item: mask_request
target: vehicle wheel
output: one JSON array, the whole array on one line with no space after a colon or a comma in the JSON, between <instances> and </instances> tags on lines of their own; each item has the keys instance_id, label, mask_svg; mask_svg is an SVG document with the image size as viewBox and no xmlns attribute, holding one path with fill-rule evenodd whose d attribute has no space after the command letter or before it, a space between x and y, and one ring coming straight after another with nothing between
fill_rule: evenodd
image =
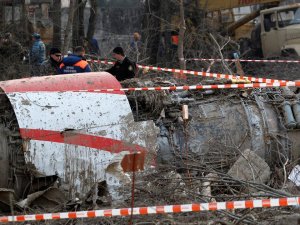
<instances>
[{"instance_id":1,"label":"vehicle wheel","mask_svg":"<svg viewBox=\"0 0 300 225\"><path fill-rule=\"evenodd\" d=\"M299 57L296 51L294 50L296 49L285 49L281 51L281 56L289 58L299 58Z\"/></svg>"}]
</instances>

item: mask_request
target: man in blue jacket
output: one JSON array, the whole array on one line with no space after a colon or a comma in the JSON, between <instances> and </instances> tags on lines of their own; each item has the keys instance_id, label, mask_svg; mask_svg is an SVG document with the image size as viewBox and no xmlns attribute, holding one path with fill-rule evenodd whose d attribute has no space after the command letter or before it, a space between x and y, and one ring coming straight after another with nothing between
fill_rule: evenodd
<instances>
[{"instance_id":1,"label":"man in blue jacket","mask_svg":"<svg viewBox=\"0 0 300 225\"><path fill-rule=\"evenodd\" d=\"M71 54L64 58L61 64L60 65L60 69L59 73L61 74L65 74L80 73L91 72L91 69L84 57L85 53L85 49L81 46L79 46L75 48L74 54Z\"/></svg>"},{"instance_id":2,"label":"man in blue jacket","mask_svg":"<svg viewBox=\"0 0 300 225\"><path fill-rule=\"evenodd\" d=\"M36 33L35 32L32 36L33 42L32 48L31 48L29 57L30 63L32 67L31 74L34 76L38 76L40 71L40 67L43 62L45 61L46 57L46 53L45 46L41 38L40 34Z\"/></svg>"}]
</instances>

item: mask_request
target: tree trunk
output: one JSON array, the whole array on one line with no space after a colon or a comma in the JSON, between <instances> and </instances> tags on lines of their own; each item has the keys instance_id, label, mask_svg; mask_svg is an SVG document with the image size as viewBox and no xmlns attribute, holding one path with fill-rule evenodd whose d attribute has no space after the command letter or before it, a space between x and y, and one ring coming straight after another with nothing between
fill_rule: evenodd
<instances>
[{"instance_id":1,"label":"tree trunk","mask_svg":"<svg viewBox=\"0 0 300 225\"><path fill-rule=\"evenodd\" d=\"M21 21L23 21L22 28L22 34L20 38L23 40L22 43L25 46L31 46L32 42L32 36L31 36L34 31L32 23L31 24L28 17L28 13L27 8L25 2L25 0L22 0L21 7Z\"/></svg>"},{"instance_id":2,"label":"tree trunk","mask_svg":"<svg viewBox=\"0 0 300 225\"><path fill-rule=\"evenodd\" d=\"M184 57L183 50L184 52L184 36L186 28L184 15L184 11L183 0L179 0L180 4L180 25L179 34L178 51L178 57L181 70L182 69L186 69L186 63Z\"/></svg>"},{"instance_id":3,"label":"tree trunk","mask_svg":"<svg viewBox=\"0 0 300 225\"><path fill-rule=\"evenodd\" d=\"M199 2L199 0L195 0L195 6L192 16L193 14L193 18L192 19L196 21L193 22L195 27L196 27L198 31L201 26L202 26L203 29L204 24L202 22L203 17L204 19L205 14L203 10L204 9L201 9Z\"/></svg>"},{"instance_id":4,"label":"tree trunk","mask_svg":"<svg viewBox=\"0 0 300 225\"><path fill-rule=\"evenodd\" d=\"M82 0L79 6L79 29L78 31L79 41L78 45L82 45L83 43L83 38L85 37L84 26L84 12L86 5L87 0Z\"/></svg>"},{"instance_id":5,"label":"tree trunk","mask_svg":"<svg viewBox=\"0 0 300 225\"><path fill-rule=\"evenodd\" d=\"M52 43L53 47L61 48L61 12L61 0L54 0L53 2L53 6L51 11L53 12L51 15L53 23L53 38Z\"/></svg>"},{"instance_id":6,"label":"tree trunk","mask_svg":"<svg viewBox=\"0 0 300 225\"><path fill-rule=\"evenodd\" d=\"M160 37L159 31L160 25L159 14L160 4L160 0L147 0L145 5L146 9L146 11L144 19L144 29L147 29L147 33L146 31L143 36L147 38L146 42L147 50L147 54L149 57L149 63L154 66L157 62L158 45Z\"/></svg>"},{"instance_id":7,"label":"tree trunk","mask_svg":"<svg viewBox=\"0 0 300 225\"><path fill-rule=\"evenodd\" d=\"M161 28L162 26L162 31L161 38L165 45L164 47L164 51L162 53L161 62L165 64L165 66L169 67L170 66L174 66L173 60L174 58L174 50L172 49L171 42L171 30L176 29L169 24L173 24L172 23L171 19L174 8L174 4L169 0L163 0L165 1L161 1L161 10L160 8L161 13L162 23Z\"/></svg>"},{"instance_id":8,"label":"tree trunk","mask_svg":"<svg viewBox=\"0 0 300 225\"><path fill-rule=\"evenodd\" d=\"M5 22L5 17L4 12L5 14L5 9L4 4L0 4L0 22L1 24L0 25L3 26L4 26Z\"/></svg>"},{"instance_id":9,"label":"tree trunk","mask_svg":"<svg viewBox=\"0 0 300 225\"><path fill-rule=\"evenodd\" d=\"M87 0L76 0L75 11L75 16L73 21L72 32L73 38L72 36L73 41L72 42L73 46L83 45L84 31L84 11Z\"/></svg>"},{"instance_id":10,"label":"tree trunk","mask_svg":"<svg viewBox=\"0 0 300 225\"><path fill-rule=\"evenodd\" d=\"M16 1L12 0L12 18L11 18L12 20L12 24L14 24L15 20L15 2Z\"/></svg>"},{"instance_id":11,"label":"tree trunk","mask_svg":"<svg viewBox=\"0 0 300 225\"><path fill-rule=\"evenodd\" d=\"M97 0L90 0L90 6L91 4L90 12L89 23L87 33L87 38L89 41L93 38L95 31L97 19L98 11L98 7Z\"/></svg>"},{"instance_id":12,"label":"tree trunk","mask_svg":"<svg viewBox=\"0 0 300 225\"><path fill-rule=\"evenodd\" d=\"M72 29L72 47L77 46L78 37L79 23L79 16L78 7L81 1L82 0L75 0L74 18L73 20Z\"/></svg>"},{"instance_id":13,"label":"tree trunk","mask_svg":"<svg viewBox=\"0 0 300 225\"><path fill-rule=\"evenodd\" d=\"M71 40L71 31L74 18L75 8L76 4L76 0L70 0L69 13L69 15L68 19L64 36L64 43L62 51L64 55L65 54L66 54L69 48Z\"/></svg>"}]
</instances>

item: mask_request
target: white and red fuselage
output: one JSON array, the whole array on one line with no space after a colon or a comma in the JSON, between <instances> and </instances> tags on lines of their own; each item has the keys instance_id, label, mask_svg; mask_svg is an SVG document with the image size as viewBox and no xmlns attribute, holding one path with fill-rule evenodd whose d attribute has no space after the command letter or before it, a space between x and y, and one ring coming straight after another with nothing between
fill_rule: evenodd
<instances>
[{"instance_id":1,"label":"white and red fuselage","mask_svg":"<svg viewBox=\"0 0 300 225\"><path fill-rule=\"evenodd\" d=\"M37 172L43 176L58 175L70 187L69 191L75 193L86 193L95 183L104 179L106 169L116 155L120 153L128 152L122 160L122 166L125 172L143 168L146 146L146 141L141 134L147 129L147 122L134 122L132 112L127 97L123 91L107 92L95 92L94 89L116 89L121 88L120 83L111 75L105 72L63 75L55 76L38 77L0 82L0 86L10 101L17 119L24 145L25 162L34 165ZM133 165L132 153L140 152Z\"/></svg>"}]
</instances>

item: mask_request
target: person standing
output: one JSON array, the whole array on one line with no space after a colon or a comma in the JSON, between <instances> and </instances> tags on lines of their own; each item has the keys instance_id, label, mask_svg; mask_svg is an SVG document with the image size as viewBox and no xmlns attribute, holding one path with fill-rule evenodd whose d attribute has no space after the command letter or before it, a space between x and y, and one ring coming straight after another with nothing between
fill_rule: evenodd
<instances>
[{"instance_id":1,"label":"person standing","mask_svg":"<svg viewBox=\"0 0 300 225\"><path fill-rule=\"evenodd\" d=\"M171 34L171 47L173 50L177 50L179 42L179 31L175 30L177 31L172 31Z\"/></svg>"},{"instance_id":2,"label":"person standing","mask_svg":"<svg viewBox=\"0 0 300 225\"><path fill-rule=\"evenodd\" d=\"M0 48L0 55L7 61L20 63L23 59L25 52L21 44L13 39L12 34L10 33L5 33L5 34L1 41Z\"/></svg>"},{"instance_id":3,"label":"person standing","mask_svg":"<svg viewBox=\"0 0 300 225\"><path fill-rule=\"evenodd\" d=\"M24 69L22 66L23 57L25 56L25 51L21 44L14 39L11 33L5 33L0 42L0 75L0 79L3 80L13 79L20 78L24 75Z\"/></svg>"},{"instance_id":4,"label":"person standing","mask_svg":"<svg viewBox=\"0 0 300 225\"><path fill-rule=\"evenodd\" d=\"M134 55L134 57L136 60L137 63L139 59L139 55L141 54L142 44L141 39L141 35L137 32L136 31L133 35L133 38L131 42L130 41L130 46L131 50Z\"/></svg>"},{"instance_id":5,"label":"person standing","mask_svg":"<svg viewBox=\"0 0 300 225\"><path fill-rule=\"evenodd\" d=\"M88 54L95 56L100 56L100 48L98 42L95 38L93 38L89 40L86 38L84 38L83 43L84 47L88 52Z\"/></svg>"},{"instance_id":6,"label":"person standing","mask_svg":"<svg viewBox=\"0 0 300 225\"><path fill-rule=\"evenodd\" d=\"M49 59L43 62L41 66L41 75L55 75L59 74L60 66L60 65L62 61L62 55L61 51L57 48L51 48L49 54Z\"/></svg>"},{"instance_id":7,"label":"person standing","mask_svg":"<svg viewBox=\"0 0 300 225\"><path fill-rule=\"evenodd\" d=\"M91 69L89 65L84 57L85 53L85 49L81 46L77 46L74 51L74 54L71 54L67 56L67 57L63 59L61 64L60 65L59 74L65 74L80 73L91 72Z\"/></svg>"},{"instance_id":8,"label":"person standing","mask_svg":"<svg viewBox=\"0 0 300 225\"><path fill-rule=\"evenodd\" d=\"M115 76L118 81L122 81L127 79L134 78L136 70L136 64L129 59L129 58L125 56L123 49L121 47L117 47L113 49L113 58L117 60L113 67L105 71L108 72Z\"/></svg>"},{"instance_id":9,"label":"person standing","mask_svg":"<svg viewBox=\"0 0 300 225\"><path fill-rule=\"evenodd\" d=\"M43 62L45 61L46 57L46 53L45 46L41 38L40 34L36 33L35 33L32 35L33 43L30 53L29 58L30 65L32 66L31 75L35 76L39 76L40 74L40 68Z\"/></svg>"}]
</instances>

